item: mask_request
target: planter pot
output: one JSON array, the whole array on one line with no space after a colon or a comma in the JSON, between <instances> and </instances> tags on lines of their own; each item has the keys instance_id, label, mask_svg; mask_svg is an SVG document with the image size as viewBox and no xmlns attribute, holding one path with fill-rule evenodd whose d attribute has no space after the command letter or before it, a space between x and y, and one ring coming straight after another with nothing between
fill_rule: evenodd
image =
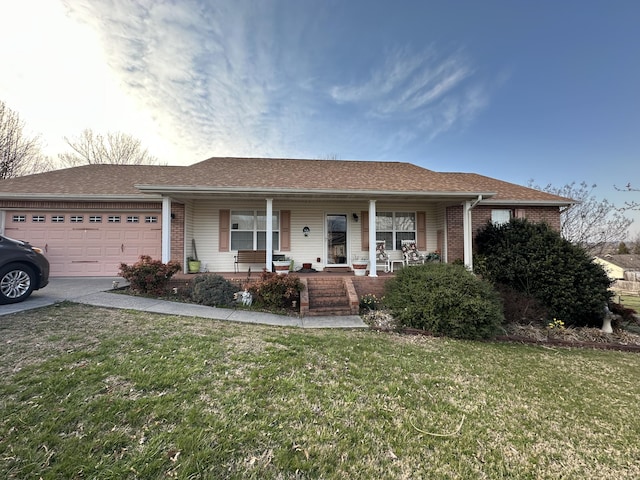
<instances>
[{"instance_id":1,"label":"planter pot","mask_svg":"<svg viewBox=\"0 0 640 480\"><path fill-rule=\"evenodd\" d=\"M189 273L198 273L200 270L201 262L199 261L189 261L188 264L188 269Z\"/></svg>"},{"instance_id":2,"label":"planter pot","mask_svg":"<svg viewBox=\"0 0 640 480\"><path fill-rule=\"evenodd\" d=\"M291 262L289 261L273 261L274 268L276 273L282 275L287 274L289 273L289 269Z\"/></svg>"},{"instance_id":3,"label":"planter pot","mask_svg":"<svg viewBox=\"0 0 640 480\"><path fill-rule=\"evenodd\" d=\"M605 316L601 330L604 333L613 333L613 331L611 323L611 319L608 315L606 316Z\"/></svg>"},{"instance_id":4,"label":"planter pot","mask_svg":"<svg viewBox=\"0 0 640 480\"><path fill-rule=\"evenodd\" d=\"M352 267L355 276L365 276L368 265L368 262L354 262L352 263Z\"/></svg>"}]
</instances>

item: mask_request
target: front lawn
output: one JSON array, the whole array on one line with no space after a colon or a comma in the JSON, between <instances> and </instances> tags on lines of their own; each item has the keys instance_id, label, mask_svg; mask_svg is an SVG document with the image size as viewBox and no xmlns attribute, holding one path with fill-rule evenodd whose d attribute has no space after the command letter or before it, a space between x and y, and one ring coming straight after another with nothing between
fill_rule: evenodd
<instances>
[{"instance_id":1,"label":"front lawn","mask_svg":"<svg viewBox=\"0 0 640 480\"><path fill-rule=\"evenodd\" d=\"M0 317L0 403L0 471L6 479L109 478L252 478L259 479L292 478L362 479L381 478L539 478L602 479L640 478L640 354L475 342L359 331L309 330L233 324L215 321L66 304Z\"/></svg>"}]
</instances>

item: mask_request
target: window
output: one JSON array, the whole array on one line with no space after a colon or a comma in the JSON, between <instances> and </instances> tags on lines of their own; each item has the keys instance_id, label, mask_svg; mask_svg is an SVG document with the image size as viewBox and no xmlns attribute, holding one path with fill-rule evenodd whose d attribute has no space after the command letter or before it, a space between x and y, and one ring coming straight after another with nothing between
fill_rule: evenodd
<instances>
[{"instance_id":1,"label":"window","mask_svg":"<svg viewBox=\"0 0 640 480\"><path fill-rule=\"evenodd\" d=\"M121 222L121 218L118 214L118 216L109 216L108 219L108 223L119 223Z\"/></svg>"},{"instance_id":2,"label":"window","mask_svg":"<svg viewBox=\"0 0 640 480\"><path fill-rule=\"evenodd\" d=\"M51 222L54 223L63 223L65 220L65 216L63 215L52 215L51 218Z\"/></svg>"},{"instance_id":3,"label":"window","mask_svg":"<svg viewBox=\"0 0 640 480\"><path fill-rule=\"evenodd\" d=\"M89 223L101 223L102 221L102 216L90 216L89 219Z\"/></svg>"},{"instance_id":4,"label":"window","mask_svg":"<svg viewBox=\"0 0 640 480\"><path fill-rule=\"evenodd\" d=\"M26 216L24 215L13 215L12 217L12 221L15 222L20 222L18 223L26 222Z\"/></svg>"},{"instance_id":5,"label":"window","mask_svg":"<svg viewBox=\"0 0 640 480\"><path fill-rule=\"evenodd\" d=\"M32 222L37 223L41 223L45 222L45 216L43 215L33 215L32 218Z\"/></svg>"},{"instance_id":6,"label":"window","mask_svg":"<svg viewBox=\"0 0 640 480\"><path fill-rule=\"evenodd\" d=\"M70 218L70 222L73 223L82 223L83 221L83 216L81 215L77 215L75 216L71 216Z\"/></svg>"},{"instance_id":7,"label":"window","mask_svg":"<svg viewBox=\"0 0 640 480\"><path fill-rule=\"evenodd\" d=\"M266 234L267 220L265 211L245 211L231 211L231 250L251 249L252 250L262 250L266 249ZM279 212L273 212L273 232L272 241L274 250L279 250Z\"/></svg>"},{"instance_id":8,"label":"window","mask_svg":"<svg viewBox=\"0 0 640 480\"><path fill-rule=\"evenodd\" d=\"M145 216L145 223L157 223L158 221L158 217L156 216Z\"/></svg>"},{"instance_id":9,"label":"window","mask_svg":"<svg viewBox=\"0 0 640 480\"><path fill-rule=\"evenodd\" d=\"M137 216L128 216L127 219L127 223L139 223L139 217Z\"/></svg>"},{"instance_id":10,"label":"window","mask_svg":"<svg viewBox=\"0 0 640 480\"><path fill-rule=\"evenodd\" d=\"M378 212L376 216L376 241L385 241L385 250L401 250L402 240L416 240L417 236L416 231L416 216L415 212Z\"/></svg>"},{"instance_id":11,"label":"window","mask_svg":"<svg viewBox=\"0 0 640 480\"><path fill-rule=\"evenodd\" d=\"M491 212L491 220L492 224L496 225L500 225L508 223L513 216L512 210L506 209L493 209Z\"/></svg>"}]
</instances>

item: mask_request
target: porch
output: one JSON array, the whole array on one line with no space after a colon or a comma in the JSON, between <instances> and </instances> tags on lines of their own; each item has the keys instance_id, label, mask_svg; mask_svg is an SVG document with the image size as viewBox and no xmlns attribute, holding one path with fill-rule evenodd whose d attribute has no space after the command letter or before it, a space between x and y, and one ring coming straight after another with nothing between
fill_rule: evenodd
<instances>
[{"instance_id":1,"label":"porch","mask_svg":"<svg viewBox=\"0 0 640 480\"><path fill-rule=\"evenodd\" d=\"M341 271L333 269L312 272L292 272L288 275L295 275L299 277L305 287L301 294L299 309L300 317L313 316L325 316L358 315L360 298L365 295L374 295L379 298L383 296L386 282L395 276L392 272L379 272L376 277L354 275L353 271L345 269ZM209 272L219 275L237 285L239 291L248 283L255 281L260 275L260 271L238 272ZM171 278L171 288L186 287L195 276L208 274L204 273L189 274L179 273Z\"/></svg>"}]
</instances>

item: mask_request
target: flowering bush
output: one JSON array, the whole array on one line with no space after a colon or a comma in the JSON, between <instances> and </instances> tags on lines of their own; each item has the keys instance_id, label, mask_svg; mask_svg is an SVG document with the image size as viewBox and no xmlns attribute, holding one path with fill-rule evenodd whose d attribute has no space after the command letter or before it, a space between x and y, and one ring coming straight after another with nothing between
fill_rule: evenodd
<instances>
[{"instance_id":1,"label":"flowering bush","mask_svg":"<svg viewBox=\"0 0 640 480\"><path fill-rule=\"evenodd\" d=\"M149 255L141 255L139 261L130 266L124 263L120 263L120 275L124 278L129 281L131 290L137 293L148 294L161 295L165 293L170 279L174 274L181 270L181 266L178 262L170 261L166 264L158 260L153 260Z\"/></svg>"},{"instance_id":2,"label":"flowering bush","mask_svg":"<svg viewBox=\"0 0 640 480\"><path fill-rule=\"evenodd\" d=\"M371 311L378 310L382 308L384 297L379 299L373 294L366 294L361 297L359 305L361 310L367 310Z\"/></svg>"}]
</instances>

